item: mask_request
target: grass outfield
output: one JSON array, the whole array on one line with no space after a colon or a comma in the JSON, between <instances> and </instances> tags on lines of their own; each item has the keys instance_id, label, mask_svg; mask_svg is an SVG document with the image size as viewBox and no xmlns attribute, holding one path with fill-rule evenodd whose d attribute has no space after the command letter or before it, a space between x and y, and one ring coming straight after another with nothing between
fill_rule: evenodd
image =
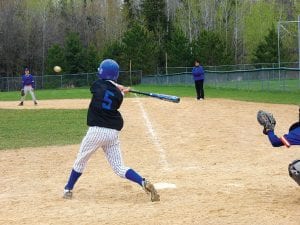
<instances>
[{"instance_id":1,"label":"grass outfield","mask_svg":"<svg viewBox=\"0 0 300 225\"><path fill-rule=\"evenodd\" d=\"M276 103L281 104L291 104L300 105L300 91L292 92L286 92L278 91L274 92L268 91L251 91L235 89L223 88L214 88L206 86L205 89L205 93L206 97L211 98L221 98L238 100L256 102ZM67 99L90 98L91 96L89 88L77 88L75 89L68 89L46 90L37 90L36 95L38 100L53 99ZM140 85L136 86L131 87L137 90L151 92L161 93L173 95L176 95L180 97L195 97L195 90L194 86L169 86L147 85ZM20 92L0 92L0 101L18 101L20 98ZM29 95L26 99L30 99ZM132 95L126 95L130 97Z\"/></svg>"},{"instance_id":2,"label":"grass outfield","mask_svg":"<svg viewBox=\"0 0 300 225\"><path fill-rule=\"evenodd\" d=\"M253 91L241 90L237 89L221 88L214 88L205 86L205 97L210 98L220 98L238 100L244 101L259 102L273 103L280 104L291 104L300 105L300 91L294 92L273 92ZM155 92L168 94L175 95L182 97L195 97L195 90L194 86L148 86L141 85L134 87L139 90L151 92Z\"/></svg>"},{"instance_id":3,"label":"grass outfield","mask_svg":"<svg viewBox=\"0 0 300 225\"><path fill-rule=\"evenodd\" d=\"M0 139L0 149L14 149L24 147L32 147L57 145L79 144L87 129L86 124L86 114L87 110L62 110L46 109L22 110L0 109L0 128L1 132ZM230 89L220 89L205 87L205 93L207 98L222 98L246 101L300 105L300 92L271 92L249 91ZM67 99L90 98L91 94L88 88L83 88L79 89L42 90L36 90L37 99L41 100L50 99ZM175 95L182 97L195 97L195 90L194 86L149 86L140 85L132 87L137 90ZM18 101L20 97L20 92L0 92L0 101ZM29 95L27 99L32 99ZM130 97L132 95L126 95Z\"/></svg>"},{"instance_id":4,"label":"grass outfield","mask_svg":"<svg viewBox=\"0 0 300 225\"><path fill-rule=\"evenodd\" d=\"M56 89L46 90L36 90L35 93L38 100L55 99L73 99L86 98L90 98L90 92L88 88L78 88L74 89ZM0 92L0 101L19 101L20 99L20 91L16 91L18 92ZM26 99L31 99L31 97L29 93L26 97Z\"/></svg>"},{"instance_id":5,"label":"grass outfield","mask_svg":"<svg viewBox=\"0 0 300 225\"><path fill-rule=\"evenodd\" d=\"M1 116L0 119L0 128L1 132L0 139L0 150L7 149L15 149L25 147L31 147L61 145L75 144L80 142L87 129L86 122L86 116L87 110L58 110L48 109L22 110L0 109Z\"/></svg>"}]
</instances>

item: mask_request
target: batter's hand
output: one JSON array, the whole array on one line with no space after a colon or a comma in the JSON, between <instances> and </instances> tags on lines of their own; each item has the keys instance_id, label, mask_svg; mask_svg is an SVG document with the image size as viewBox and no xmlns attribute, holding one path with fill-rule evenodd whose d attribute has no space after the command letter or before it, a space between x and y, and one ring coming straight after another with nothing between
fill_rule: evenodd
<instances>
[{"instance_id":1,"label":"batter's hand","mask_svg":"<svg viewBox=\"0 0 300 225\"><path fill-rule=\"evenodd\" d=\"M129 87L124 87L122 91L123 93L127 93L132 89Z\"/></svg>"},{"instance_id":2,"label":"batter's hand","mask_svg":"<svg viewBox=\"0 0 300 225\"><path fill-rule=\"evenodd\" d=\"M25 94L24 89L21 89L21 96L24 96Z\"/></svg>"},{"instance_id":3,"label":"batter's hand","mask_svg":"<svg viewBox=\"0 0 300 225\"><path fill-rule=\"evenodd\" d=\"M126 93L128 93L130 91L130 87L126 87L122 85L118 84L118 86L117 86L121 92Z\"/></svg>"}]
</instances>

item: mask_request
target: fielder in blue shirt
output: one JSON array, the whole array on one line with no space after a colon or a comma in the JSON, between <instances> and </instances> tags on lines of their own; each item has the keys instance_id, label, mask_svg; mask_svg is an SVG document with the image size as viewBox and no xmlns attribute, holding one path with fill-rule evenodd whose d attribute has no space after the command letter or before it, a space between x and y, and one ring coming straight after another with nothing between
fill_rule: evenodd
<instances>
[{"instance_id":1,"label":"fielder in blue shirt","mask_svg":"<svg viewBox=\"0 0 300 225\"><path fill-rule=\"evenodd\" d=\"M24 74L22 76L22 80L21 97L21 103L20 101L19 106L23 106L24 104L25 99L28 92L31 94L32 99L34 103L34 105L38 105L37 104L36 98L34 93L35 83L34 77L30 74L30 72L28 68L25 68Z\"/></svg>"},{"instance_id":2,"label":"fielder in blue shirt","mask_svg":"<svg viewBox=\"0 0 300 225\"><path fill-rule=\"evenodd\" d=\"M196 92L197 96L197 100L204 100L204 89L203 87L205 76L203 67L201 66L199 60L196 59L195 61L195 65L192 70L193 80L194 78Z\"/></svg>"},{"instance_id":3,"label":"fielder in blue shirt","mask_svg":"<svg viewBox=\"0 0 300 225\"><path fill-rule=\"evenodd\" d=\"M258 122L264 127L263 132L266 136L267 135L269 140L273 147L276 147L285 146L288 148L292 146L293 145L300 145L300 107L299 109L299 121L291 125L287 134L282 135L284 136L279 137L274 133L274 129L276 124L276 120L274 119L272 114L261 110L261 111L258 112ZM299 160L295 160L291 163L289 165L288 169L290 177L295 180L298 185L300 185L300 160L298 159Z\"/></svg>"}]
</instances>

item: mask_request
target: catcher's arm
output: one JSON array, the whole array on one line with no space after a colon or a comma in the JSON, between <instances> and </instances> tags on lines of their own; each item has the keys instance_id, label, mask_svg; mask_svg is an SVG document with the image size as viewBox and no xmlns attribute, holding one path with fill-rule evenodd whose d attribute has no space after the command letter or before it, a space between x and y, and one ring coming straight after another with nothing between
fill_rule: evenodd
<instances>
[{"instance_id":1,"label":"catcher's arm","mask_svg":"<svg viewBox=\"0 0 300 225\"><path fill-rule=\"evenodd\" d=\"M259 124L263 126L263 133L268 136L269 140L273 147L279 147L284 145L284 144L281 139L276 136L278 135L275 135L274 130L276 123L276 121L272 114L268 112L261 110L257 112L257 119L259 123Z\"/></svg>"},{"instance_id":2,"label":"catcher's arm","mask_svg":"<svg viewBox=\"0 0 300 225\"><path fill-rule=\"evenodd\" d=\"M270 131L267 133L270 143L271 143L273 147L279 147L284 145L281 139L279 138L278 137L274 132L275 131ZM287 147L289 147L288 145Z\"/></svg>"}]
</instances>

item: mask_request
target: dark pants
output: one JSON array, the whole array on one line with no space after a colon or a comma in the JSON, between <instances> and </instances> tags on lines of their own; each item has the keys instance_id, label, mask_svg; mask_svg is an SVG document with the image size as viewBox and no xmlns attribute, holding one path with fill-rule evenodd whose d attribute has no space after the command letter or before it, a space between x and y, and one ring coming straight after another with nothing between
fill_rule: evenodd
<instances>
[{"instance_id":1,"label":"dark pants","mask_svg":"<svg viewBox=\"0 0 300 225\"><path fill-rule=\"evenodd\" d=\"M204 100L204 91L203 86L204 80L197 80L196 82L195 80L195 85L197 97L197 99L203 98Z\"/></svg>"}]
</instances>

